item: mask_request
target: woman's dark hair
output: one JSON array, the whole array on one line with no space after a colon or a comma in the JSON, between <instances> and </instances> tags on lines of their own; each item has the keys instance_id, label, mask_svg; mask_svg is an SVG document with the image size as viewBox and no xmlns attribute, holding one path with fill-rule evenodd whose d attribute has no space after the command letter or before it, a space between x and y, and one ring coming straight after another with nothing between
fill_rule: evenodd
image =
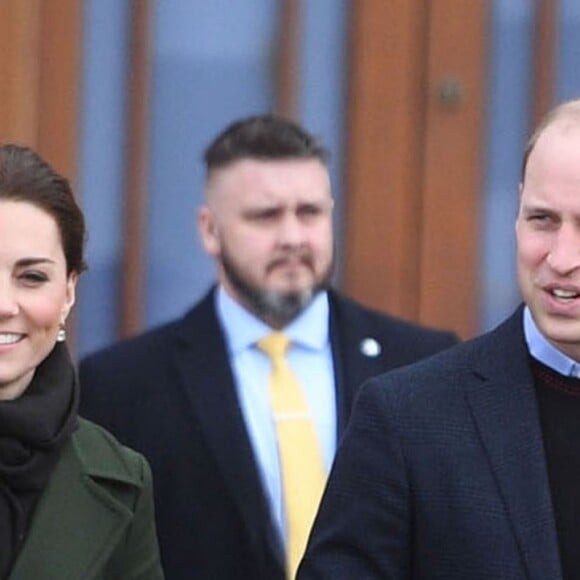
<instances>
[{"instance_id":1,"label":"woman's dark hair","mask_svg":"<svg viewBox=\"0 0 580 580\"><path fill-rule=\"evenodd\" d=\"M54 218L58 228L66 261L67 275L73 272L80 273L87 268L84 259L84 246L86 233L84 216L75 199L68 180L60 175L31 148L12 144L0 145L0 200L9 200L29 203L43 210Z\"/></svg>"},{"instance_id":2,"label":"woman's dark hair","mask_svg":"<svg viewBox=\"0 0 580 580\"><path fill-rule=\"evenodd\" d=\"M264 161L287 159L316 159L326 165L328 158L328 152L318 139L309 133L295 122L273 114L267 114L244 118L234 122L218 135L205 151L204 158L208 174L211 170L222 168L236 161L249 158Z\"/></svg>"}]
</instances>

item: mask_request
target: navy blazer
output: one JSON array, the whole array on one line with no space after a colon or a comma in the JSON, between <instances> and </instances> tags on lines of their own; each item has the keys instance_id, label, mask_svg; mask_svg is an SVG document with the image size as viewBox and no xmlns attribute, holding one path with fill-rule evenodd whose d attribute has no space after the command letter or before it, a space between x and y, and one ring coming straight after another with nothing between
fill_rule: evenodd
<instances>
[{"instance_id":1,"label":"navy blazer","mask_svg":"<svg viewBox=\"0 0 580 580\"><path fill-rule=\"evenodd\" d=\"M363 388L339 451L298 578L302 580L327 579L456 580L562 580L558 545L536 399L520 310L494 331L417 364L370 381Z\"/></svg>"},{"instance_id":2,"label":"navy blazer","mask_svg":"<svg viewBox=\"0 0 580 580\"><path fill-rule=\"evenodd\" d=\"M158 533L165 574L168 579L275 580L284 578L283 550L272 522L238 400L223 335L214 309L214 292L210 293L181 319L107 349L82 361L80 368L82 414L109 429L125 444L143 453L149 461L153 472ZM413 361L456 343L454 334L428 330L369 310L330 292L330 330L336 378L339 433L348 419L356 387L369 377ZM369 337L376 340L381 350L377 356L366 356L360 342Z\"/></svg>"}]
</instances>

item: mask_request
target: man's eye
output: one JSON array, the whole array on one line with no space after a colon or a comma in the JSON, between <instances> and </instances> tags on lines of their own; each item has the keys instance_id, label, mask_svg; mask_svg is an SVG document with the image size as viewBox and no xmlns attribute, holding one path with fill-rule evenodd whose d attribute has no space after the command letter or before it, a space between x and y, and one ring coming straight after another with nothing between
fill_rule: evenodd
<instances>
[{"instance_id":1,"label":"man's eye","mask_svg":"<svg viewBox=\"0 0 580 580\"><path fill-rule=\"evenodd\" d=\"M257 221L269 221L275 219L279 213L275 210L269 210L267 211L257 212L250 216L252 220Z\"/></svg>"},{"instance_id":2,"label":"man's eye","mask_svg":"<svg viewBox=\"0 0 580 580\"><path fill-rule=\"evenodd\" d=\"M547 214L531 214L528 218L528 220L533 222L540 223L548 223L553 221L552 216L551 216Z\"/></svg>"},{"instance_id":3,"label":"man's eye","mask_svg":"<svg viewBox=\"0 0 580 580\"><path fill-rule=\"evenodd\" d=\"M320 215L322 212L322 208L321 208L317 206L305 206L300 208L299 207L298 214L299 216L306 217L314 217Z\"/></svg>"}]
</instances>

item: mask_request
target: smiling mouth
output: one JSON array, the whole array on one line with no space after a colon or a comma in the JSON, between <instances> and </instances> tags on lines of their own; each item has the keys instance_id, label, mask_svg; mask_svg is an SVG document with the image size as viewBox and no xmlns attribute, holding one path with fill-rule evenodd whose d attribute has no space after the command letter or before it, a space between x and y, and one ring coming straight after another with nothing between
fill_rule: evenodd
<instances>
[{"instance_id":1,"label":"smiling mouth","mask_svg":"<svg viewBox=\"0 0 580 580\"><path fill-rule=\"evenodd\" d=\"M22 339L23 335L22 334L10 333L0 333L0 346L3 345L7 345L14 344L18 342Z\"/></svg>"},{"instance_id":2,"label":"smiling mouth","mask_svg":"<svg viewBox=\"0 0 580 580\"><path fill-rule=\"evenodd\" d=\"M580 297L580 295L577 291L571 290L567 290L559 288L551 288L553 289L548 289L548 293L559 301L565 303L571 302L575 300Z\"/></svg>"}]
</instances>

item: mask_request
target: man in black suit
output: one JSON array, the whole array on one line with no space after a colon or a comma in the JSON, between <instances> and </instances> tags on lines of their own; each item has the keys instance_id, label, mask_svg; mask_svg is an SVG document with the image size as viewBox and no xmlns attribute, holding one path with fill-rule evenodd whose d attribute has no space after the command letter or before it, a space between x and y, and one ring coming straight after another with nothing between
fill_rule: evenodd
<instances>
[{"instance_id":1,"label":"man in black suit","mask_svg":"<svg viewBox=\"0 0 580 580\"><path fill-rule=\"evenodd\" d=\"M287 357L303 388L326 473L330 467L338 438L349 416L356 387L369 376L416 361L456 342L454 334L429 330L364 308L329 288L333 262L332 199L325 150L314 137L292 122L270 115L244 119L228 127L207 149L206 204L199 210L199 230L205 249L216 261L219 284L182 318L84 359L80 366L82 389L81 413L110 429L124 443L146 454L154 474L157 525L167 580L190 579L249 580L280 580L288 576L285 549L288 537L284 487L268 391L270 363L256 343L273 330L282 330L292 341Z\"/></svg>"},{"instance_id":2,"label":"man in black suit","mask_svg":"<svg viewBox=\"0 0 580 580\"><path fill-rule=\"evenodd\" d=\"M495 330L419 363L372 380L363 387L335 463L298 577L302 580L326 579L459 580L570 580L580 576L580 314L580 100L564 103L548 114L530 140L524 158L519 210L516 222L518 280L525 304Z\"/></svg>"}]
</instances>

